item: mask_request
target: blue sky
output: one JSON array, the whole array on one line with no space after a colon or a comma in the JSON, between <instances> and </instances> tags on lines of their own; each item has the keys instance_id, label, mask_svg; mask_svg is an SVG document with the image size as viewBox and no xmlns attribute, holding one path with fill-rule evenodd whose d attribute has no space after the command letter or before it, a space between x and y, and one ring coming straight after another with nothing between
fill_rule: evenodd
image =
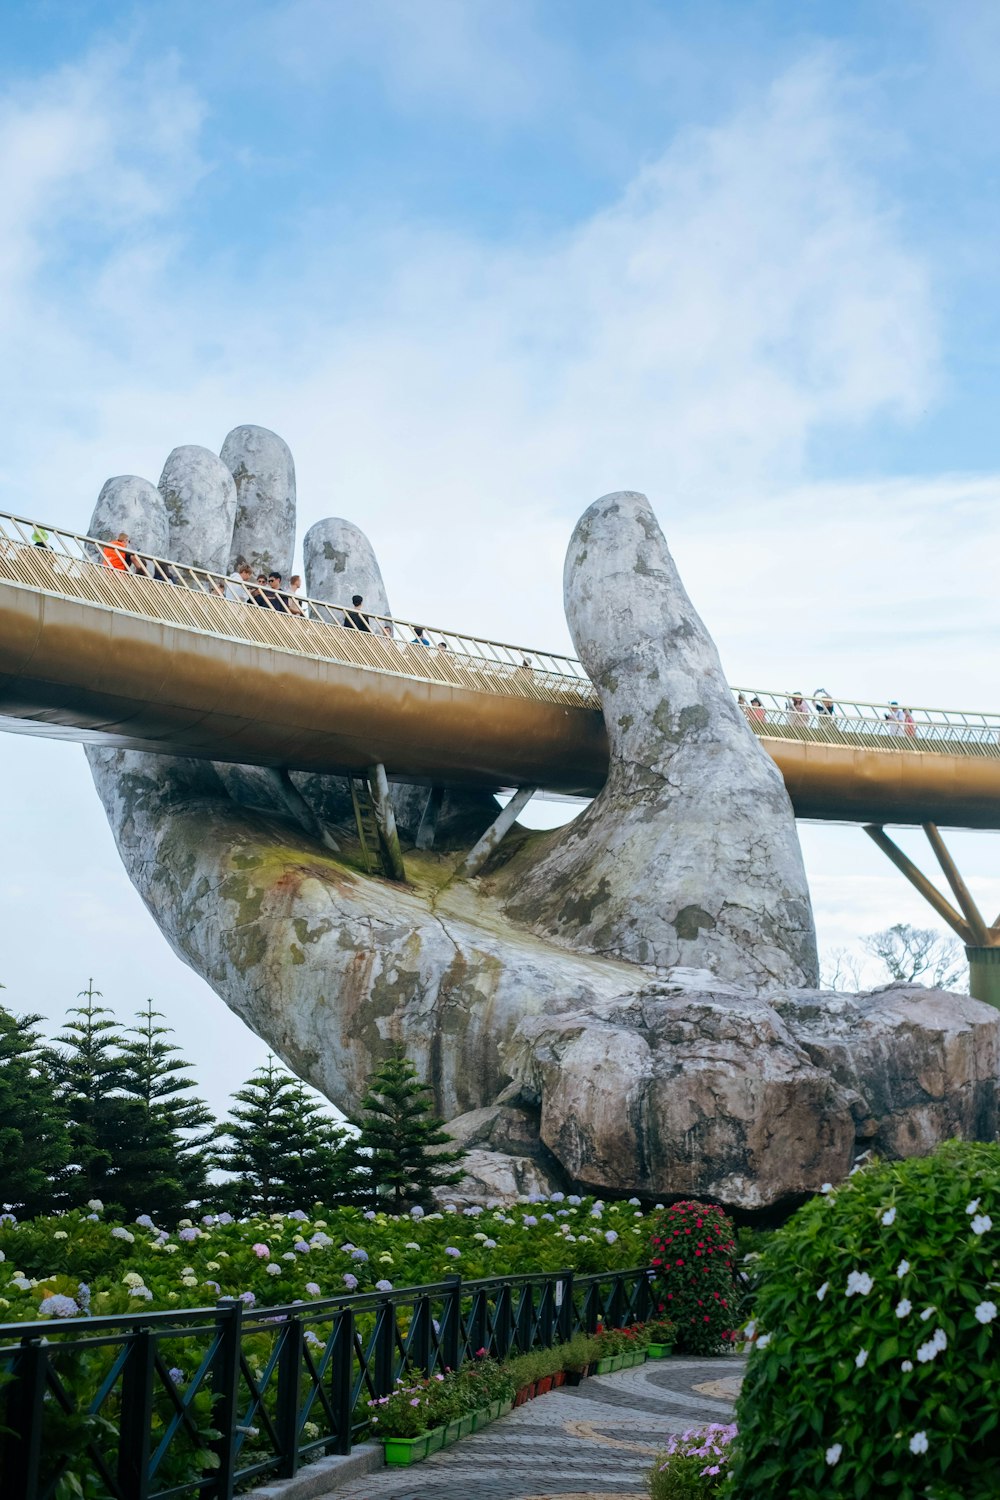
<instances>
[{"instance_id":1,"label":"blue sky","mask_svg":"<svg viewBox=\"0 0 1000 1500\"><path fill-rule=\"evenodd\" d=\"M297 458L301 531L323 514L346 514L373 535L396 609L554 648L567 644L559 599L562 553L575 517L600 492L629 486L647 491L733 678L769 687L830 685L839 695L997 707L993 644L1000 621L992 564L1000 538L998 441L1000 11L990 3L592 3L586 0L372 0L367 3L14 3L5 6L0 73L0 506L82 527L110 473L157 475L171 446L194 441L216 448L235 423L254 420L282 432ZM215 1102L262 1053L168 952L121 873L76 750L6 739L0 750L10 797L0 817L8 858L0 888L11 923L2 975L14 1004L55 1008L91 974L124 1012L153 992L175 1016L189 1052L213 1051ZM895 919L927 920L918 902L854 830L803 831L822 940L828 946ZM966 836L956 843L985 903L1000 904L995 838Z\"/></svg>"}]
</instances>

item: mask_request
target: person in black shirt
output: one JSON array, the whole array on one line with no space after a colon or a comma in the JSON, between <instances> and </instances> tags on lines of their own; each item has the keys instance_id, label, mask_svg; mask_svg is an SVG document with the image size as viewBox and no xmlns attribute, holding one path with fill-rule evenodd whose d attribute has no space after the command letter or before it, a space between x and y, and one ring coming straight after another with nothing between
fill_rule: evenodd
<instances>
[{"instance_id":1,"label":"person in black shirt","mask_svg":"<svg viewBox=\"0 0 1000 1500\"><path fill-rule=\"evenodd\" d=\"M371 627L367 616L360 612L360 607L363 603L363 596L357 594L351 597L353 608L345 612L344 627L351 628L370 633Z\"/></svg>"},{"instance_id":2,"label":"person in black shirt","mask_svg":"<svg viewBox=\"0 0 1000 1500\"><path fill-rule=\"evenodd\" d=\"M273 610L283 613L290 613L287 598L281 590L282 574L273 571L268 577L268 587L266 591L266 602Z\"/></svg>"}]
</instances>

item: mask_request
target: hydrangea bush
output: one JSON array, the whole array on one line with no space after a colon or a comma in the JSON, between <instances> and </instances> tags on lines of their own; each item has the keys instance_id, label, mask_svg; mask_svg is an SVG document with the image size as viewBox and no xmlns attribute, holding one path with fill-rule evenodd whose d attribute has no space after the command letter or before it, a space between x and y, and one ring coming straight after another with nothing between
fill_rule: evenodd
<instances>
[{"instance_id":1,"label":"hydrangea bush","mask_svg":"<svg viewBox=\"0 0 1000 1500\"><path fill-rule=\"evenodd\" d=\"M350 1208L273 1215L236 1222L226 1213L160 1226L145 1214L129 1225L107 1223L99 1203L59 1216L17 1222L7 1214L0 1220L0 1322L115 1314L205 1306L222 1297L239 1297L250 1308L437 1282L457 1273L465 1279L530 1271L606 1271L647 1264L649 1220L636 1203L611 1203L559 1194L548 1200L484 1211L476 1209L396 1216Z\"/></svg>"},{"instance_id":2,"label":"hydrangea bush","mask_svg":"<svg viewBox=\"0 0 1000 1500\"><path fill-rule=\"evenodd\" d=\"M732 1222L719 1206L684 1200L660 1212L652 1219L650 1241L650 1263L657 1271L656 1289L661 1311L677 1326L676 1347L679 1353L713 1354L732 1339L738 1316L739 1293L735 1272L735 1236Z\"/></svg>"},{"instance_id":3,"label":"hydrangea bush","mask_svg":"<svg viewBox=\"0 0 1000 1500\"><path fill-rule=\"evenodd\" d=\"M737 1412L739 1431L732 1500L783 1500L790 1495L850 1496L854 1500L997 1500L1000 1484L1000 1145L952 1142L926 1158L856 1169L847 1183L806 1205L777 1233L762 1257L754 1322L746 1329L753 1348Z\"/></svg>"}]
</instances>

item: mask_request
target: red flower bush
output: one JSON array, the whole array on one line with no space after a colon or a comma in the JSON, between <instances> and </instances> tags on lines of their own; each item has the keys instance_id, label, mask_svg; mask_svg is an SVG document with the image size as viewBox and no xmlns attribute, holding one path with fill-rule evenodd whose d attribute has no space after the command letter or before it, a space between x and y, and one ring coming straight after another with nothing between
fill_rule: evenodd
<instances>
[{"instance_id":1,"label":"red flower bush","mask_svg":"<svg viewBox=\"0 0 1000 1500\"><path fill-rule=\"evenodd\" d=\"M739 1293L735 1272L735 1237L732 1222L719 1206L684 1200L665 1209L654 1219L650 1243L650 1262L657 1273L655 1288L660 1312L677 1324L677 1352L696 1354L715 1353L732 1338L738 1320L736 1310Z\"/></svg>"}]
</instances>

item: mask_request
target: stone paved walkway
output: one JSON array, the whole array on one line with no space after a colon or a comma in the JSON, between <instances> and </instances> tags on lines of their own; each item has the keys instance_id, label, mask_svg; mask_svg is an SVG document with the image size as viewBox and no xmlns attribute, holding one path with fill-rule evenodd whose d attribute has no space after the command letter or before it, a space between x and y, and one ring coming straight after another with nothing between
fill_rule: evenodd
<instances>
[{"instance_id":1,"label":"stone paved walkway","mask_svg":"<svg viewBox=\"0 0 1000 1500\"><path fill-rule=\"evenodd\" d=\"M522 1406L488 1428L411 1468L386 1470L335 1491L330 1500L516 1500L646 1500L645 1473L670 1434L710 1422L730 1422L744 1364L738 1357L705 1360L676 1358L601 1377L591 1377L575 1388L562 1388Z\"/></svg>"}]
</instances>

